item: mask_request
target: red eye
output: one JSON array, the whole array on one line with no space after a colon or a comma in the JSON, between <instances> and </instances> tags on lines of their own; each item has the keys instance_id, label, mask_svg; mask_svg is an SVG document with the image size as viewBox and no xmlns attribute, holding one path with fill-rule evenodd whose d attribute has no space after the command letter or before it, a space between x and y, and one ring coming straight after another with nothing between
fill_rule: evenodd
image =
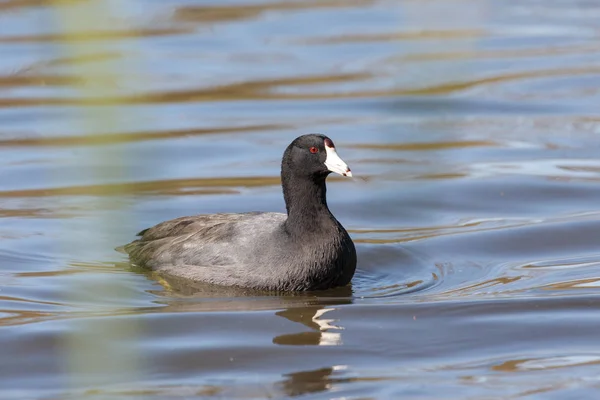
<instances>
[{"instance_id":1,"label":"red eye","mask_svg":"<svg viewBox=\"0 0 600 400\"><path fill-rule=\"evenodd\" d=\"M319 149L318 148L313 146L313 147L310 148L309 151L314 154L317 153L318 153Z\"/></svg>"}]
</instances>

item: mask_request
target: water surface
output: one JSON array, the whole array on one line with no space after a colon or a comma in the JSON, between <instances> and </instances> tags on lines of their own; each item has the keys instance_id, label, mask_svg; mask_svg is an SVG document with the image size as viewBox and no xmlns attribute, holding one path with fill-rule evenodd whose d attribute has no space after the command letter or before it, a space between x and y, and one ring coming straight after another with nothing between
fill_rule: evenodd
<instances>
[{"instance_id":1,"label":"water surface","mask_svg":"<svg viewBox=\"0 0 600 400\"><path fill-rule=\"evenodd\" d=\"M600 111L599 4L587 1L311 1L208 1L34 2L11 0L0 3L0 398L7 399L321 398L526 399L596 399L600 388L600 235ZM329 134L358 179L329 179L328 204L358 245L359 266L351 287L317 293L286 295L217 288L165 280L130 266L114 248L132 239L135 232L166 219L199 213L285 210L279 184L279 163L283 150L294 137L311 131Z\"/></svg>"}]
</instances>

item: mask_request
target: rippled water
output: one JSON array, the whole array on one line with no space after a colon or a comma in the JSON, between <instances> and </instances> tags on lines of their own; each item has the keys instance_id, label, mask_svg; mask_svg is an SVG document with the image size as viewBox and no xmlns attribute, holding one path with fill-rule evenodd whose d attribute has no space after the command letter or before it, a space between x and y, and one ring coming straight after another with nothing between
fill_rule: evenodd
<instances>
[{"instance_id":1,"label":"rippled water","mask_svg":"<svg viewBox=\"0 0 600 400\"><path fill-rule=\"evenodd\" d=\"M404 1L335 0L282 2L151 0L58 2L7 0L0 3L0 383L1 399L40 399L303 398L596 399L600 392L600 139L600 4L592 1ZM132 267L113 249L131 239L136 231L166 219L198 213L284 210L278 174L282 151L293 138L309 131L329 134L358 179L329 179L329 205L356 241L360 264L352 287L317 293L284 296L167 281Z\"/></svg>"}]
</instances>

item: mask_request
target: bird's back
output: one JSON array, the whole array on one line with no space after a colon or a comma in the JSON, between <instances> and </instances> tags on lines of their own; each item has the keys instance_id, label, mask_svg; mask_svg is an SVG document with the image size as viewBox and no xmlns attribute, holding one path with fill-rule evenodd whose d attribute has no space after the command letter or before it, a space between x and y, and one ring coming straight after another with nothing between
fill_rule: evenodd
<instances>
[{"instance_id":1,"label":"bird's back","mask_svg":"<svg viewBox=\"0 0 600 400\"><path fill-rule=\"evenodd\" d=\"M203 281L217 284L247 286L250 280L255 281L250 286L260 286L263 279L262 274L255 271L258 267L256 254L261 242L268 241L273 237L278 235L286 218L285 214L275 213L251 212L253 213L199 215L179 218L163 222L139 233L140 238L123 247L134 264L162 272L196 281Z\"/></svg>"}]
</instances>

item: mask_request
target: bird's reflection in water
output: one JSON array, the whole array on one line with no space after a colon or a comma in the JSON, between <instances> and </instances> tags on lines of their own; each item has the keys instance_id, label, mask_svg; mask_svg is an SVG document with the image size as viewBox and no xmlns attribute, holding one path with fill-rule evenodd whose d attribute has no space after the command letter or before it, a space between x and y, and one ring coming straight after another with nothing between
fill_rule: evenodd
<instances>
[{"instance_id":1,"label":"bird's reflection in water","mask_svg":"<svg viewBox=\"0 0 600 400\"><path fill-rule=\"evenodd\" d=\"M333 317L330 313L335 310L335 305L349 304L353 301L351 297L352 291L351 287L345 287L321 293L317 300L315 305L307 305L299 307L291 307L281 311L276 312L276 315L283 317L293 322L299 323L311 329L311 330L297 333L281 335L277 336L273 339L273 343L281 345L311 345L330 346L342 344L342 335L343 327L338 320Z\"/></svg>"},{"instance_id":2,"label":"bird's reflection in water","mask_svg":"<svg viewBox=\"0 0 600 400\"><path fill-rule=\"evenodd\" d=\"M174 277L161 275L152 277L160 282L166 290L152 291L162 296L168 295L171 299L186 298L206 299L211 301L181 303L167 301L169 309L176 308L180 311L203 311L269 309L282 309L274 314L309 328L309 330L291 334L280 335L273 338L273 343L280 345L342 345L342 332L344 328L330 313L335 310L335 306L352 303L352 287L348 286L319 292L290 294L260 292L254 290L226 287L220 287L203 283L192 282Z\"/></svg>"},{"instance_id":3,"label":"bird's reflection in water","mask_svg":"<svg viewBox=\"0 0 600 400\"><path fill-rule=\"evenodd\" d=\"M342 365L306 371L302 371L286 374L284 375L284 379L277 384L281 390L289 396L295 396L326 391L331 390L336 382L345 380L342 378L335 378L336 372L345 370L346 366Z\"/></svg>"},{"instance_id":4,"label":"bird's reflection in water","mask_svg":"<svg viewBox=\"0 0 600 400\"><path fill-rule=\"evenodd\" d=\"M275 315L298 324L299 332L275 336L271 341L277 345L306 346L334 346L341 345L343 341L342 333L344 329L343 325L334 315L337 306L353 303L353 290L351 286L310 293L269 293L243 289L222 287L200 283L196 283L167 276L148 275L158 281L165 288L152 292L165 298L166 307L160 307L160 311L199 312L205 311L276 310ZM331 390L336 383L342 383L348 379L343 376L343 371L348 368L344 365L335 365L317 369L283 374L282 379L274 385L288 396L294 396Z\"/></svg>"},{"instance_id":5,"label":"bird's reflection in water","mask_svg":"<svg viewBox=\"0 0 600 400\"><path fill-rule=\"evenodd\" d=\"M295 309L290 308L275 314L281 316L293 321L302 323L312 328L314 330L277 336L273 339L273 343L281 345L338 345L342 344L342 337L341 333L342 327L331 325L336 320L330 319L320 319L324 314L335 309L333 308L307 307ZM293 319L298 317L298 320Z\"/></svg>"}]
</instances>

